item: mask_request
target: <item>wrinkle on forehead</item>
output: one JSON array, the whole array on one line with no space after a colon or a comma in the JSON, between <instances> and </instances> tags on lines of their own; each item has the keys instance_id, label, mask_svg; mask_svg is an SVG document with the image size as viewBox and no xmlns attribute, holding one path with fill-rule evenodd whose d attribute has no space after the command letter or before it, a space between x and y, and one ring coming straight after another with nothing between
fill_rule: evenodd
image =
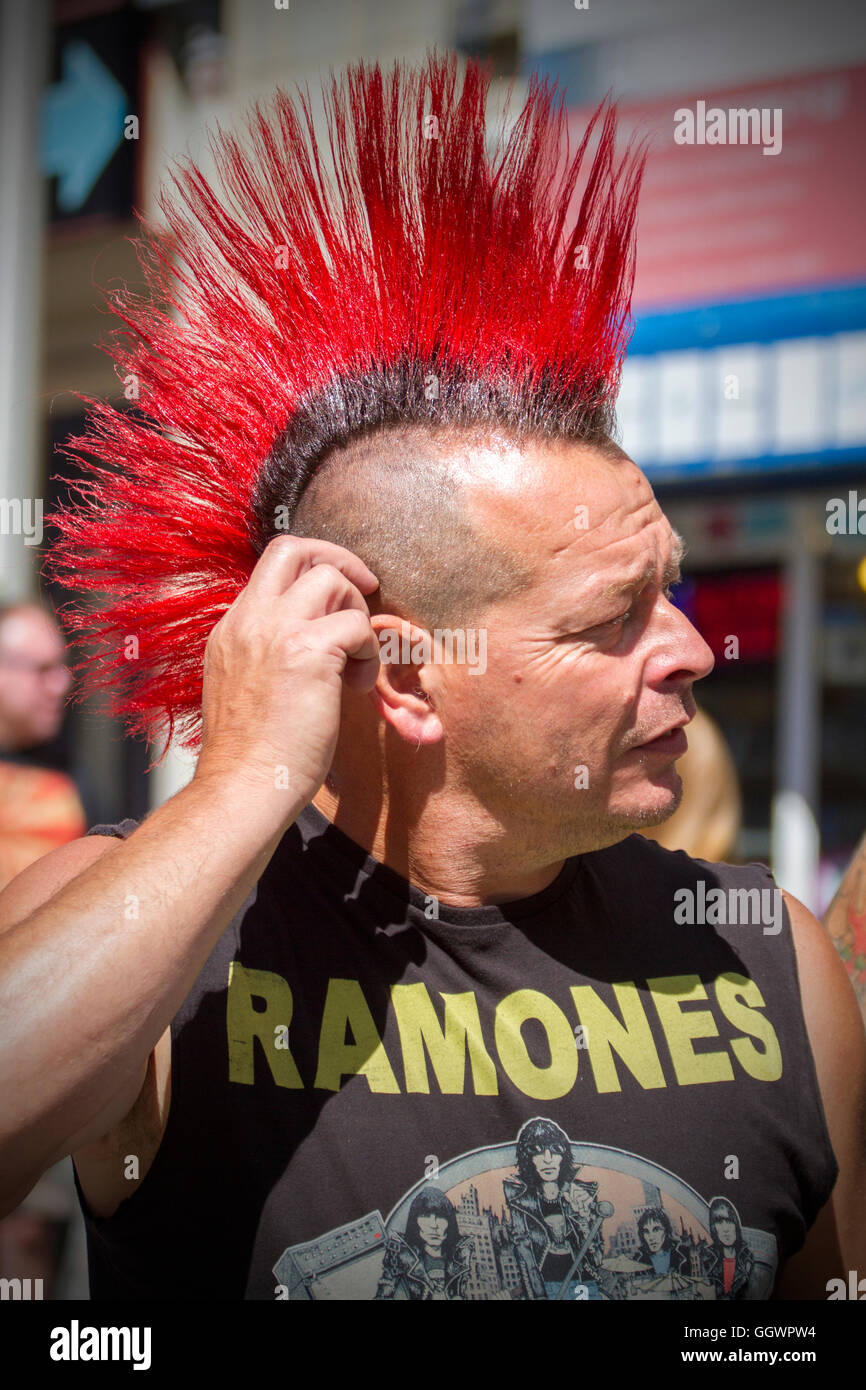
<instances>
[{"instance_id":1,"label":"wrinkle on forehead","mask_svg":"<svg viewBox=\"0 0 866 1390\"><path fill-rule=\"evenodd\" d=\"M614 582L604 586L598 590L599 597L603 600L615 598L625 589L632 587L638 581L650 582L658 572L655 560L649 560L642 567L636 566L633 573L629 573L626 579L619 578ZM670 527L669 533L671 538L671 552L664 568L664 583L669 584L679 581L680 576L680 566L687 548L683 538Z\"/></svg>"},{"instance_id":2,"label":"wrinkle on forehead","mask_svg":"<svg viewBox=\"0 0 866 1390\"><path fill-rule=\"evenodd\" d=\"M518 446L505 442L500 446L474 448L463 456L459 465L465 505L474 525L493 539L499 539L525 558L543 564L566 552L598 552L623 543L654 523L667 524L646 477L629 457L612 445L608 449L564 440L558 443ZM588 509L585 529L575 524L580 507Z\"/></svg>"}]
</instances>

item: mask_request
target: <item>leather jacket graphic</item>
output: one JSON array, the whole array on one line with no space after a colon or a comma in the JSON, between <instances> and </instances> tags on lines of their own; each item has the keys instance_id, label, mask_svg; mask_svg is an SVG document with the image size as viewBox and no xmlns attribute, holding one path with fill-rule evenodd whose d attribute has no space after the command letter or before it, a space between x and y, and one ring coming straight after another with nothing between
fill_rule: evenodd
<instances>
[{"instance_id":1,"label":"leather jacket graphic","mask_svg":"<svg viewBox=\"0 0 866 1390\"><path fill-rule=\"evenodd\" d=\"M541 1269L554 1238L553 1233L542 1212L541 1194L538 1190L529 1188L519 1179L506 1179L502 1185L511 1216L512 1237L525 1282L532 1298L547 1298L547 1293ZM569 1186L583 1193L585 1199L580 1210L561 1192L560 1207L564 1221L564 1241L569 1247L574 1258L585 1244L593 1223L598 1185L575 1180ZM579 1281L599 1280L602 1274L603 1236L599 1227L571 1277Z\"/></svg>"},{"instance_id":2,"label":"leather jacket graphic","mask_svg":"<svg viewBox=\"0 0 866 1390\"><path fill-rule=\"evenodd\" d=\"M464 1298L469 1274L474 1243L471 1237L461 1238L450 1260L445 1262L444 1283L442 1289L430 1276L422 1254L399 1234L388 1238L376 1299L408 1299L414 1301L428 1301L444 1296L448 1300Z\"/></svg>"}]
</instances>

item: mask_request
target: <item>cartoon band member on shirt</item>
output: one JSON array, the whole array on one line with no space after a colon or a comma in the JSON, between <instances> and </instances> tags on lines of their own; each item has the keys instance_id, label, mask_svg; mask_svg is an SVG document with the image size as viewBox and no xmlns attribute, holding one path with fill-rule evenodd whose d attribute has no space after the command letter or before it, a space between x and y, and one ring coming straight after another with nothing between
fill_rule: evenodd
<instances>
[{"instance_id":1,"label":"cartoon band member on shirt","mask_svg":"<svg viewBox=\"0 0 866 1390\"><path fill-rule=\"evenodd\" d=\"M415 1301L464 1299L474 1243L471 1238L461 1238L454 1206L444 1193L431 1185L421 1190L411 1203L404 1235L392 1234L388 1239L376 1299L404 1298Z\"/></svg>"},{"instance_id":2,"label":"cartoon band member on shirt","mask_svg":"<svg viewBox=\"0 0 866 1390\"><path fill-rule=\"evenodd\" d=\"M717 1299L726 1301L748 1296L748 1290L755 1262L753 1254L743 1237L739 1215L733 1203L724 1198L716 1197L711 1200L709 1211L709 1227L712 1243L704 1256L704 1274L714 1285Z\"/></svg>"},{"instance_id":3,"label":"cartoon band member on shirt","mask_svg":"<svg viewBox=\"0 0 866 1390\"><path fill-rule=\"evenodd\" d=\"M598 1183L579 1181L568 1136L554 1121L536 1118L523 1125L517 1138L516 1153L517 1178L503 1181L503 1190L510 1217L515 1249L530 1298L575 1298L579 1284L582 1296L594 1299L607 1297L603 1286L609 1282L606 1271L602 1268L603 1250L602 1221L615 1210L610 1203L597 1201Z\"/></svg>"},{"instance_id":4,"label":"cartoon band member on shirt","mask_svg":"<svg viewBox=\"0 0 866 1390\"><path fill-rule=\"evenodd\" d=\"M651 1268L654 1275L658 1276L673 1273L689 1277L693 1272L690 1247L675 1236L671 1219L664 1206L649 1206L643 1210L637 1222L637 1229L639 1241L638 1258Z\"/></svg>"},{"instance_id":5,"label":"cartoon band member on shirt","mask_svg":"<svg viewBox=\"0 0 866 1390\"><path fill-rule=\"evenodd\" d=\"M709 1204L705 1234L686 1229L681 1220L678 1233L658 1189L654 1203L634 1209L636 1244L605 1253L603 1223L616 1212L612 1202L599 1199L599 1182L581 1180L568 1135L551 1119L535 1117L520 1127L514 1150L514 1170L501 1178L504 1210L496 1228L491 1256L479 1243L477 1202L471 1233L461 1234L463 1199L457 1208L447 1193L429 1183L416 1192L409 1206L404 1229L389 1229L375 1295L378 1300L446 1301L489 1297L564 1300L607 1300L658 1298L731 1300L764 1296L756 1254L744 1238L739 1214L730 1199L715 1196Z\"/></svg>"}]
</instances>

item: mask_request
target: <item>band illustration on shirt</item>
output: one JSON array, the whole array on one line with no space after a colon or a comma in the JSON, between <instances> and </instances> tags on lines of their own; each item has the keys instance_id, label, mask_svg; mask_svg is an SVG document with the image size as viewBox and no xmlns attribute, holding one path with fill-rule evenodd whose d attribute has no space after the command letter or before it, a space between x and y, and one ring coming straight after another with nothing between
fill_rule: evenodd
<instances>
[{"instance_id":1,"label":"band illustration on shirt","mask_svg":"<svg viewBox=\"0 0 866 1390\"><path fill-rule=\"evenodd\" d=\"M588 1301L764 1299L771 1295L777 1264L776 1240L770 1233L743 1226L735 1203L724 1195L707 1201L673 1174L628 1151L573 1142L551 1118L535 1117L523 1123L515 1142L475 1149L439 1166L435 1180L426 1177L407 1193L384 1221L377 1211L310 1241L286 1248L274 1267L278 1299L466 1300L529 1299Z\"/></svg>"}]
</instances>

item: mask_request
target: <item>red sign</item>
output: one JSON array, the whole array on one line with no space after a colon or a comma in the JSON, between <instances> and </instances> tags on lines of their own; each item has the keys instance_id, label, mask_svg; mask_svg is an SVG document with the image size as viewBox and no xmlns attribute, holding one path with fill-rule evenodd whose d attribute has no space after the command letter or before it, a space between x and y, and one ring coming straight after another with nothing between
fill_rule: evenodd
<instances>
[{"instance_id":1,"label":"red sign","mask_svg":"<svg viewBox=\"0 0 866 1390\"><path fill-rule=\"evenodd\" d=\"M689 617L711 649L717 660L766 661L774 660L778 654L782 587L777 570L754 570L694 576L694 591L691 599ZM733 649L730 638L736 636L737 646Z\"/></svg>"},{"instance_id":2,"label":"red sign","mask_svg":"<svg viewBox=\"0 0 866 1390\"><path fill-rule=\"evenodd\" d=\"M699 91L638 104L620 103L620 137L653 135L639 207L634 305L640 309L761 296L787 290L866 281L866 180L863 176L863 150L866 145L866 68L860 67L761 82L717 92ZM570 140L577 142L588 115L582 107L570 113Z\"/></svg>"}]
</instances>

